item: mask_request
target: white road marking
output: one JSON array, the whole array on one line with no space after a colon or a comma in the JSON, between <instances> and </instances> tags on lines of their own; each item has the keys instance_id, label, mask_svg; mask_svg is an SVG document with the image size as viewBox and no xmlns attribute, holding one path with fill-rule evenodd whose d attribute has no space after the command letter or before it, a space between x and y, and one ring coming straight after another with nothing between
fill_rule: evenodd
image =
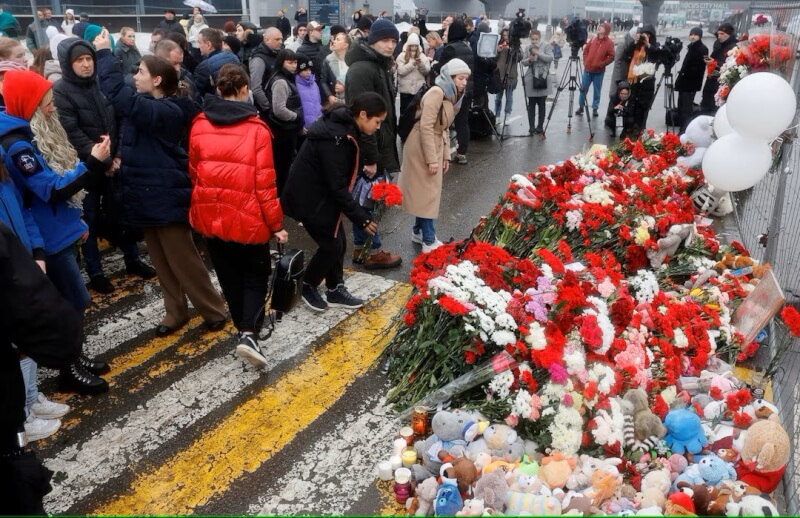
<instances>
[{"instance_id":1,"label":"white road marking","mask_svg":"<svg viewBox=\"0 0 800 518\"><path fill-rule=\"evenodd\" d=\"M53 491L45 498L45 506L49 513L62 514L97 488L134 466L150 452L158 449L212 411L232 399L241 391L261 378L261 372L253 370L242 360L227 355L211 361L180 379L133 411L104 426L85 442L68 446L53 457L43 460L50 470L67 472L68 478L60 484L53 484ZM303 306L284 317L271 338L265 343L266 355L269 361L268 369L303 352L312 342L350 315L350 311L335 309L315 314ZM347 279L347 285L354 295L371 300L388 290L396 282L363 273L355 273Z\"/></svg>"}]
</instances>

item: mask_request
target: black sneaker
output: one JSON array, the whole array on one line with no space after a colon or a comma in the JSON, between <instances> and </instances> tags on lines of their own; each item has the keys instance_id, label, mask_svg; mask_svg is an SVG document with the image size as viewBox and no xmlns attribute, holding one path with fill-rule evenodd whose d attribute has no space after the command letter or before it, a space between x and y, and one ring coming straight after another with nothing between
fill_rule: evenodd
<instances>
[{"instance_id":1,"label":"black sneaker","mask_svg":"<svg viewBox=\"0 0 800 518\"><path fill-rule=\"evenodd\" d=\"M102 274L101 274L91 277L88 287L94 291L104 294L108 294L113 293L115 289L108 279Z\"/></svg>"},{"instance_id":2,"label":"black sneaker","mask_svg":"<svg viewBox=\"0 0 800 518\"><path fill-rule=\"evenodd\" d=\"M593 117L596 118L598 117L598 111L597 109L593 109L592 114Z\"/></svg>"},{"instance_id":3,"label":"black sneaker","mask_svg":"<svg viewBox=\"0 0 800 518\"><path fill-rule=\"evenodd\" d=\"M235 351L236 355L246 360L255 367L264 367L267 365L267 361L260 348L256 340L254 335L248 335L242 334L236 347Z\"/></svg>"},{"instance_id":4,"label":"black sneaker","mask_svg":"<svg viewBox=\"0 0 800 518\"><path fill-rule=\"evenodd\" d=\"M75 392L82 395L97 395L108 391L109 387L108 382L102 378L94 375L86 370L77 362L71 365L67 368L61 370L59 381L60 390L66 392Z\"/></svg>"},{"instance_id":5,"label":"black sneaker","mask_svg":"<svg viewBox=\"0 0 800 518\"><path fill-rule=\"evenodd\" d=\"M155 270L150 266L140 259L133 261L126 261L126 271L128 275L134 275L139 277L143 279L152 279L156 274Z\"/></svg>"},{"instance_id":6,"label":"black sneaker","mask_svg":"<svg viewBox=\"0 0 800 518\"><path fill-rule=\"evenodd\" d=\"M98 376L105 374L111 371L109 364L103 361L88 358L83 352L79 357L79 362L82 367L89 372Z\"/></svg>"},{"instance_id":7,"label":"black sneaker","mask_svg":"<svg viewBox=\"0 0 800 518\"><path fill-rule=\"evenodd\" d=\"M335 290L328 290L326 296L328 305L332 307L339 307L343 308L356 309L360 308L364 305L364 301L350 294L344 285L340 284Z\"/></svg>"},{"instance_id":8,"label":"black sneaker","mask_svg":"<svg viewBox=\"0 0 800 518\"><path fill-rule=\"evenodd\" d=\"M305 304L314 311L321 312L325 311L328 307L328 303L326 303L321 296L317 288L313 286L304 283L301 297Z\"/></svg>"},{"instance_id":9,"label":"black sneaker","mask_svg":"<svg viewBox=\"0 0 800 518\"><path fill-rule=\"evenodd\" d=\"M583 108L579 108L575 113L576 116L581 116L585 113L584 112Z\"/></svg>"}]
</instances>

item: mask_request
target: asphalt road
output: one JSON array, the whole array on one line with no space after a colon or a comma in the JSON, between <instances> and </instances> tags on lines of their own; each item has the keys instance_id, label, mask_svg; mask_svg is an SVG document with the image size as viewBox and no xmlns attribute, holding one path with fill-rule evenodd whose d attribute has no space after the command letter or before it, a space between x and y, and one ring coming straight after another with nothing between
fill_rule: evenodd
<instances>
[{"instance_id":1,"label":"asphalt road","mask_svg":"<svg viewBox=\"0 0 800 518\"><path fill-rule=\"evenodd\" d=\"M409 293L409 268L421 249L410 240L412 218L395 209L380 223L385 247L403 255L403 266L389 271L367 273L355 267L346 281L354 292L371 302L356 313L340 310L318 315L301 306L289 315L263 345L270 363L267 373L256 371L231 354L236 340L230 327L219 333L203 334L196 316L185 330L171 337L156 339L151 332L163 313L157 284L124 277L121 256L110 253L106 263L118 292L107 297L96 296L86 324L87 352L112 363L111 392L93 399L56 394L55 373L41 370L41 390L74 406L59 434L35 444L47 466L57 472L53 492L46 500L46 510L56 514L253 514L372 514L394 510L386 485L377 486L375 465L389 456L392 440L400 426L381 403L388 387L374 363ZM534 170L540 165L558 162L595 144L614 144L602 126L602 118L593 119L595 135L591 142L587 122L574 116L572 133L567 134L568 90L559 97L545 139L529 137L522 88L517 88L503 146L494 137L470 142L468 165L453 165L445 180L437 234L441 240L462 239L495 204L513 174ZM289 225L291 245L313 252L313 244L300 227ZM655 131L664 130L663 88L648 119ZM604 95L599 111L604 112L608 98ZM567 62L562 59L558 79Z\"/></svg>"}]
</instances>

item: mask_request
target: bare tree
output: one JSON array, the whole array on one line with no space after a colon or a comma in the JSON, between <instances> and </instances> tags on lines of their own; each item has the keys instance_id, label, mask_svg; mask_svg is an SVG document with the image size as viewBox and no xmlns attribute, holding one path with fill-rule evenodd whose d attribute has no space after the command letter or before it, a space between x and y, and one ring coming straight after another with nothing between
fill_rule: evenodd
<instances>
[{"instance_id":1,"label":"bare tree","mask_svg":"<svg viewBox=\"0 0 800 518\"><path fill-rule=\"evenodd\" d=\"M658 14L665 0L640 0L643 9L642 14L642 24L651 24L657 27L658 21Z\"/></svg>"}]
</instances>

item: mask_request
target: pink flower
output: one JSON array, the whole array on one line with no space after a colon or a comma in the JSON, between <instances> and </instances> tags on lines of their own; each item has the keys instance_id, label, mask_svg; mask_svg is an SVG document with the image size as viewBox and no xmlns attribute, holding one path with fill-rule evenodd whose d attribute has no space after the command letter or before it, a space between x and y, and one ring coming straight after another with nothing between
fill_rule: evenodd
<instances>
[{"instance_id":1,"label":"pink flower","mask_svg":"<svg viewBox=\"0 0 800 518\"><path fill-rule=\"evenodd\" d=\"M518 423L518 417L516 414L512 413L506 417L505 421L508 426L512 427L516 427Z\"/></svg>"},{"instance_id":2,"label":"pink flower","mask_svg":"<svg viewBox=\"0 0 800 518\"><path fill-rule=\"evenodd\" d=\"M598 286L598 290L603 298L607 298L611 295L616 292L616 288L610 278L606 277L604 281Z\"/></svg>"},{"instance_id":3,"label":"pink flower","mask_svg":"<svg viewBox=\"0 0 800 518\"><path fill-rule=\"evenodd\" d=\"M562 400L562 404L563 404L568 407L572 407L574 404L574 400L571 394L568 393L563 396Z\"/></svg>"},{"instance_id":4,"label":"pink flower","mask_svg":"<svg viewBox=\"0 0 800 518\"><path fill-rule=\"evenodd\" d=\"M565 368L559 363L553 362L549 367L551 378L555 383L564 384L568 381L568 374Z\"/></svg>"},{"instance_id":5,"label":"pink flower","mask_svg":"<svg viewBox=\"0 0 800 518\"><path fill-rule=\"evenodd\" d=\"M532 394L530 402L531 412L529 420L531 421L535 421L539 419L540 415L541 405L542 407L541 399L537 394Z\"/></svg>"}]
</instances>

